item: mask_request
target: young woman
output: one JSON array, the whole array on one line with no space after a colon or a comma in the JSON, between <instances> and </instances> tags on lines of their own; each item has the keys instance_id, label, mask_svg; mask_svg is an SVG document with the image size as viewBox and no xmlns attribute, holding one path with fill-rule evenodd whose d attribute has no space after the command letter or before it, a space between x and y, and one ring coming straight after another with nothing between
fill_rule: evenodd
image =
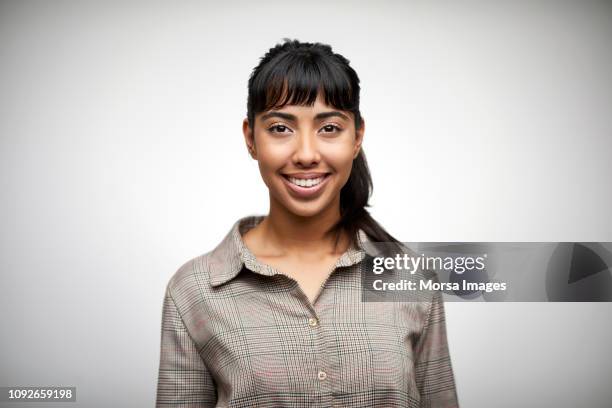
<instances>
[{"instance_id":1,"label":"young woman","mask_svg":"<svg viewBox=\"0 0 612 408\"><path fill-rule=\"evenodd\" d=\"M440 294L433 294L429 302L363 302L360 284L365 242L397 242L366 211L372 183L362 146L366 124L359 110L359 79L346 58L333 52L329 45L285 39L263 57L249 79L247 116L242 126L248 154L258 162L261 175L269 191L269 214L239 218L217 248L186 263L171 277L166 290L163 314L157 406L240 407L457 407L458 403L447 343L443 303Z\"/></svg>"}]
</instances>

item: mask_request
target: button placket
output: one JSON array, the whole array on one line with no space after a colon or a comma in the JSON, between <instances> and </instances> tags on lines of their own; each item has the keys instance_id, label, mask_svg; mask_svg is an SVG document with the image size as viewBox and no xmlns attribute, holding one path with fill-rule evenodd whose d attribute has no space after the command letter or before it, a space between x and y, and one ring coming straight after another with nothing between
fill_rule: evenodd
<instances>
[{"instance_id":1,"label":"button placket","mask_svg":"<svg viewBox=\"0 0 612 408\"><path fill-rule=\"evenodd\" d=\"M319 318L315 315L308 316L308 323L310 332L315 342L315 347L316 359L318 367L316 373L317 380L321 385L321 389L326 395L325 399L331 398L331 394L329 394L332 390L332 385L329 381L326 366L329 361L329 357L325 348L325 342L323 338L326 334L321 331ZM325 406L329 406L334 401L330 400L325 402Z\"/></svg>"}]
</instances>

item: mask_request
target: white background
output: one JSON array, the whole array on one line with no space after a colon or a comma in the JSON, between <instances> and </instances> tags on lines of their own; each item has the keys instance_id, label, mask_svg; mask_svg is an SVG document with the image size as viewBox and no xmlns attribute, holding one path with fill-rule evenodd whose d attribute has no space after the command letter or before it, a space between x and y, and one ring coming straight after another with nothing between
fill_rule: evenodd
<instances>
[{"instance_id":1,"label":"white background","mask_svg":"<svg viewBox=\"0 0 612 408\"><path fill-rule=\"evenodd\" d=\"M612 241L612 163L612 7L606 2L330 2L326 1L280 2L149 2L3 1L0 5L0 209L1 235L0 264L0 385L77 385L78 407L153 407L158 368L162 301L166 282L181 264L215 247L239 216L267 213L268 192L242 141L241 123L246 114L247 79L266 51L285 37L328 44L349 59L362 80L361 110L366 122L364 146L374 180L371 214L401 241ZM447 329L461 407L607 407L612 397L611 303L446 303Z\"/></svg>"}]
</instances>

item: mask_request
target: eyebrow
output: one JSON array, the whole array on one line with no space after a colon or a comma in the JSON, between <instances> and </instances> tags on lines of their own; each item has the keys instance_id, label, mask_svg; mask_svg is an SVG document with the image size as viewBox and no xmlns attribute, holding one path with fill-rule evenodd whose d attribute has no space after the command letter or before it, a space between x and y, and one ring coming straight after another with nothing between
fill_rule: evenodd
<instances>
[{"instance_id":1,"label":"eyebrow","mask_svg":"<svg viewBox=\"0 0 612 408\"><path fill-rule=\"evenodd\" d=\"M274 111L264 114L261 118L262 121L273 117L278 117L293 122L297 122L297 118L295 115L283 112L276 112ZM346 120L350 120L350 118L346 115L341 112L337 111L330 111L326 112L322 112L315 115L314 119L319 120L328 118L333 117L339 117Z\"/></svg>"}]
</instances>

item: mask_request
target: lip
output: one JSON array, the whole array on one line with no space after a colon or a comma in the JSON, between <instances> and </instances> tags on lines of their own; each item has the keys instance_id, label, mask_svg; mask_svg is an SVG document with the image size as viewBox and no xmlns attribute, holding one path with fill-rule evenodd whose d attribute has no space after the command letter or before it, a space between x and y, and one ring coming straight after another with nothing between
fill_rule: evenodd
<instances>
[{"instance_id":1,"label":"lip","mask_svg":"<svg viewBox=\"0 0 612 408\"><path fill-rule=\"evenodd\" d=\"M309 198L317 196L323 189L326 185L330 177L331 173L297 173L289 175L284 173L282 178L284 182L287 186L291 194L299 198ZM289 181L288 177L305 178L317 178L323 176L324 176L323 181L317 185L313 187L301 187L294 184ZM313 177L311 176L314 174L316 175ZM308 175L310 177L304 177Z\"/></svg>"},{"instance_id":2,"label":"lip","mask_svg":"<svg viewBox=\"0 0 612 408\"><path fill-rule=\"evenodd\" d=\"M287 177L291 177L303 179L308 179L317 178L325 176L329 174L328 172L318 172L320 173L311 172L305 173L307 172L302 172L302 173L282 174Z\"/></svg>"}]
</instances>

